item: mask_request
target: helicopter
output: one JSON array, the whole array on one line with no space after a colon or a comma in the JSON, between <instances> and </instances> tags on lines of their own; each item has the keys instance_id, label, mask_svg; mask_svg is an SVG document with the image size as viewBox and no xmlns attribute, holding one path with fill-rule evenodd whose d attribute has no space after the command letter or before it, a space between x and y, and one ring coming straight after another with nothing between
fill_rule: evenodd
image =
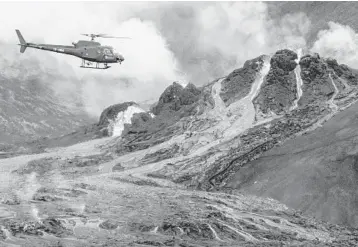
<instances>
[{"instance_id":1,"label":"helicopter","mask_svg":"<svg viewBox=\"0 0 358 247\"><path fill-rule=\"evenodd\" d=\"M20 42L20 53L24 53L27 47L48 51L70 55L83 59L82 60L81 68L102 69L107 69L111 67L107 64L116 63L121 64L124 60L123 56L115 51L113 47L109 46L103 46L98 42L93 39L98 38L119 38L130 39L127 37L121 37L109 36L105 34L81 34L85 36L91 37L91 40L80 40L77 42L73 42L72 46L62 45L45 44L27 43L18 29L15 29L17 35ZM94 63L96 63L96 66L90 66ZM101 64L105 65L102 67L99 65Z\"/></svg>"}]
</instances>

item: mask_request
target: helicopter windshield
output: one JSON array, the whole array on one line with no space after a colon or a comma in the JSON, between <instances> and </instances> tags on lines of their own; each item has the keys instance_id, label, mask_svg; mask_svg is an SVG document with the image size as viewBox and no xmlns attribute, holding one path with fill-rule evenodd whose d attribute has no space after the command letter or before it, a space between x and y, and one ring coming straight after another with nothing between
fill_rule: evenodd
<instances>
[{"instance_id":1,"label":"helicopter windshield","mask_svg":"<svg viewBox=\"0 0 358 247\"><path fill-rule=\"evenodd\" d=\"M104 50L104 54L109 55L114 55L113 50L113 48L105 48Z\"/></svg>"}]
</instances>

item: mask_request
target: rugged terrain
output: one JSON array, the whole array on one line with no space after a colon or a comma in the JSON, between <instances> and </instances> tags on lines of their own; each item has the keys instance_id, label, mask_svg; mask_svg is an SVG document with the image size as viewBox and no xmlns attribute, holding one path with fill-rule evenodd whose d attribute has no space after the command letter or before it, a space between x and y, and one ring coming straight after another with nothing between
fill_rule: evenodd
<instances>
[{"instance_id":1,"label":"rugged terrain","mask_svg":"<svg viewBox=\"0 0 358 247\"><path fill-rule=\"evenodd\" d=\"M0 56L0 62L2 69L0 72L0 152L5 152L13 149L12 145L35 140L41 137L53 137L62 135L70 132L91 122L95 122L92 118L87 115L82 105L78 95L70 95L66 90L66 97L62 97L60 88L64 86L66 80L71 80L74 88L81 85L75 85L76 81L60 74L56 71L45 69L41 62L33 59L24 58L20 61L10 63L6 58L7 53Z\"/></svg>"},{"instance_id":2,"label":"rugged terrain","mask_svg":"<svg viewBox=\"0 0 358 247\"><path fill-rule=\"evenodd\" d=\"M104 110L98 123L55 139L49 138L25 145L22 150L28 154L0 160L2 204L0 208L1 242L13 246L281 246L357 246L355 198L355 160L354 131L356 102L358 98L358 73L333 59L286 49L278 51L271 56L263 55L246 62L243 67L202 87L189 84L184 87L176 82L169 86L149 110L144 110L134 102L119 103ZM346 148L340 148L341 141Z\"/></svg>"}]
</instances>

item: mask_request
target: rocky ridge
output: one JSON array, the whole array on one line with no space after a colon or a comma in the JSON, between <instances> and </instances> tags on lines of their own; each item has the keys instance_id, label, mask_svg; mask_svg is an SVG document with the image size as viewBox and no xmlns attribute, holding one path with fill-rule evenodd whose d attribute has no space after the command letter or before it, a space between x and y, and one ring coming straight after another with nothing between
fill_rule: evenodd
<instances>
[{"instance_id":1,"label":"rocky ridge","mask_svg":"<svg viewBox=\"0 0 358 247\"><path fill-rule=\"evenodd\" d=\"M297 54L290 50L282 50L275 53L272 57L270 61L270 70L265 79L262 85L259 93L257 97L254 102L256 106L256 111L261 112L267 115L270 111L276 114L280 114L289 110L295 99L297 95L297 84L295 75L294 70L298 64L294 61L297 59Z\"/></svg>"},{"instance_id":2,"label":"rocky ridge","mask_svg":"<svg viewBox=\"0 0 358 247\"><path fill-rule=\"evenodd\" d=\"M142 132L126 132L131 134L125 135L112 148L119 155L150 148L162 143L169 143L165 149L158 147L152 153L146 154L144 160L138 159L138 166L148 164L147 157L156 157L155 161L162 161L166 158L169 165L150 173L151 177L159 177L186 184L191 187L213 189L224 186L226 179L244 164L255 159L268 150L296 136L301 135L318 127L339 111L345 109L357 100L356 78L357 73L344 65L340 65L334 60L320 58L318 54L304 55L296 64L297 55L294 51L284 50L277 52L270 60L270 69L263 79L262 85L253 101L257 111L255 115L260 115L263 109L274 112L273 116L259 121L258 117L243 128L237 128L230 132L230 127L235 125L235 121L242 123L244 117L245 105L235 109L239 111L230 111L230 106L242 99L235 87L241 87L236 82L251 86L241 89L245 92L249 92L253 84L254 73L258 77L258 71L263 68L262 56L245 63L244 68L236 70L227 77L203 87L201 91L211 92L211 96L204 108L205 97L199 94L199 99L185 108L186 114L181 113L179 108L172 107L177 105L174 95L169 101L160 100L160 105L170 102L167 107L171 110L157 113L156 117L142 125ZM169 111L175 121L161 124L162 129L154 131L148 131L155 121L160 121L162 114L168 117ZM301 67L302 89L302 95L298 99L297 83L294 71L298 63ZM175 95L179 91L183 89L174 83L170 88L181 88L177 91L171 89L166 91L162 95L170 94ZM282 94L276 94L276 87L286 88ZM298 101L297 108L292 110L294 100ZM193 112L187 109L201 109L207 110ZM175 152L170 151L171 147L175 147ZM220 89L218 98L216 90ZM221 151L229 146L229 150Z\"/></svg>"}]
</instances>

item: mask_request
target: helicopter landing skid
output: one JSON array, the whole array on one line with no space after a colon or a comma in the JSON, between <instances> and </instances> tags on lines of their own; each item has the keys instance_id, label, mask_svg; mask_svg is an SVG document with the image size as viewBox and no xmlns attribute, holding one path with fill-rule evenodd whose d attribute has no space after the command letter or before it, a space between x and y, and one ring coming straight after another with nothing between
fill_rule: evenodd
<instances>
[{"instance_id":1,"label":"helicopter landing skid","mask_svg":"<svg viewBox=\"0 0 358 247\"><path fill-rule=\"evenodd\" d=\"M79 67L83 68L98 69L107 69L111 67L111 66L106 65L108 64L104 64L104 67L100 67L100 64L98 63L96 63L96 66L89 66L93 63L88 63L82 62L82 65Z\"/></svg>"},{"instance_id":2,"label":"helicopter landing skid","mask_svg":"<svg viewBox=\"0 0 358 247\"><path fill-rule=\"evenodd\" d=\"M111 67L112 66L101 67L87 66L81 66L79 67L84 68L99 69L107 69Z\"/></svg>"}]
</instances>

